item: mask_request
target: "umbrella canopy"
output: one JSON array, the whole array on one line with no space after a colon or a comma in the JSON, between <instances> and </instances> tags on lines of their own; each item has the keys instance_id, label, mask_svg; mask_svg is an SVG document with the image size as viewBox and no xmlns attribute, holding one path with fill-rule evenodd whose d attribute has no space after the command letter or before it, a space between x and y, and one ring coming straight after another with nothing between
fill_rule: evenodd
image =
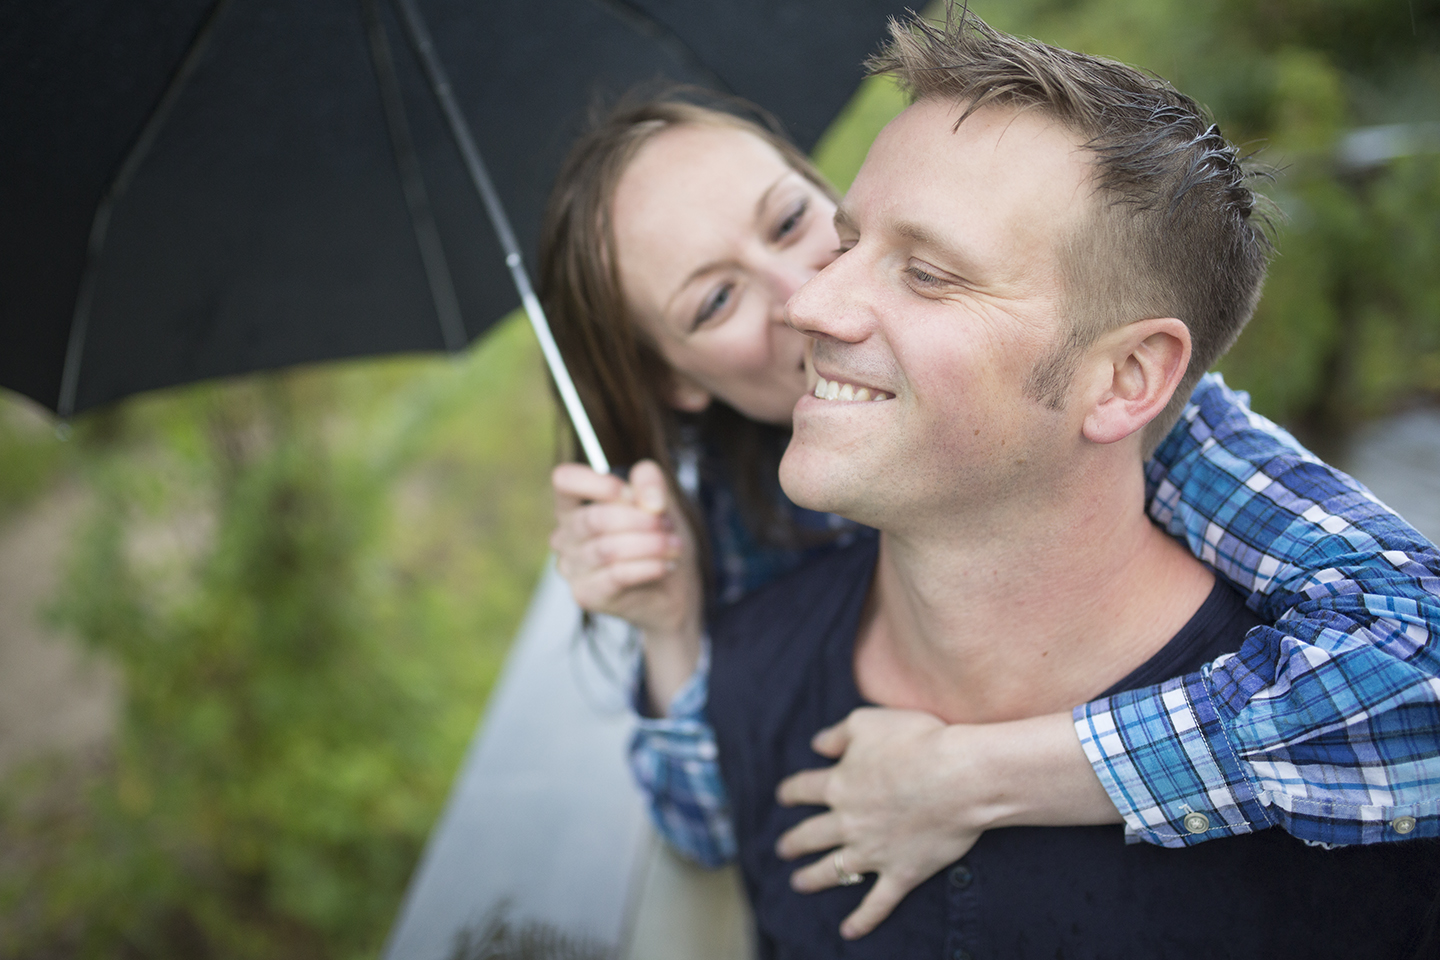
<instances>
[{"instance_id":1,"label":"umbrella canopy","mask_svg":"<svg viewBox=\"0 0 1440 960\"><path fill-rule=\"evenodd\" d=\"M416 350L459 349L520 302L500 245L395 6L375 0L173 0L165 4L93 0L87 2L5 4L0 16L0 383L66 415L140 391L200 379L331 358ZM859 83L860 63L904 4L887 0L491 0L417 0L461 111L513 221L520 249L532 262L543 204L560 160L596 97L662 78L734 92L774 111L800 145L809 148Z\"/></svg>"}]
</instances>

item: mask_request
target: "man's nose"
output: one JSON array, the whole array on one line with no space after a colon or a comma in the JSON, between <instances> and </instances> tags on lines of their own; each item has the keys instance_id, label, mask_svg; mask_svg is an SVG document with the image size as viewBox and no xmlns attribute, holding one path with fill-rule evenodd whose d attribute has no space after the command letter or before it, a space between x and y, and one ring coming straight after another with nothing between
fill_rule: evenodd
<instances>
[{"instance_id":1,"label":"man's nose","mask_svg":"<svg viewBox=\"0 0 1440 960\"><path fill-rule=\"evenodd\" d=\"M800 287L787 302L786 321L792 328L815 338L854 342L864 339L869 329L868 316L853 267L859 259L842 255Z\"/></svg>"}]
</instances>

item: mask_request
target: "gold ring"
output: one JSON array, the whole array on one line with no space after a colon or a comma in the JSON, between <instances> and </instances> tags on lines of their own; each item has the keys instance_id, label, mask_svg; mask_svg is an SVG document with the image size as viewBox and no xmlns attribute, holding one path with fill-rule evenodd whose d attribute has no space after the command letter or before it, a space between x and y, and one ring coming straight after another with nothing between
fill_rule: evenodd
<instances>
[{"instance_id":1,"label":"gold ring","mask_svg":"<svg viewBox=\"0 0 1440 960\"><path fill-rule=\"evenodd\" d=\"M846 869L843 859L843 852L837 848L833 856L833 864L836 874L837 884L841 886L850 886L860 883L864 877L859 873L851 872Z\"/></svg>"}]
</instances>

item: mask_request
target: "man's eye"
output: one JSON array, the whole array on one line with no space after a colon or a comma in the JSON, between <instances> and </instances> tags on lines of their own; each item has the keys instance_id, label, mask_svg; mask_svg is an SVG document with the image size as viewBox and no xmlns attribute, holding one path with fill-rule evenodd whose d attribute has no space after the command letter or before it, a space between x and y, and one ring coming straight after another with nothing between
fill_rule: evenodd
<instances>
[{"instance_id":1,"label":"man's eye","mask_svg":"<svg viewBox=\"0 0 1440 960\"><path fill-rule=\"evenodd\" d=\"M727 282L715 290L704 302L701 306L692 325L692 330L696 329L712 318L727 305L733 293L734 285Z\"/></svg>"},{"instance_id":2,"label":"man's eye","mask_svg":"<svg viewBox=\"0 0 1440 960\"><path fill-rule=\"evenodd\" d=\"M937 284L941 282L939 278L916 266L911 266L906 269L911 277L921 284L926 285L930 285Z\"/></svg>"}]
</instances>

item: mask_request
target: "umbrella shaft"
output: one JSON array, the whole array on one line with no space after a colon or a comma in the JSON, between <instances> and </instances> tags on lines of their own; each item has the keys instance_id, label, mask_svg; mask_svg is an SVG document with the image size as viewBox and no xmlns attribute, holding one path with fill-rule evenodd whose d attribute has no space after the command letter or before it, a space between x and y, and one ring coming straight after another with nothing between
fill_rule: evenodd
<instances>
[{"instance_id":1,"label":"umbrella shaft","mask_svg":"<svg viewBox=\"0 0 1440 960\"><path fill-rule=\"evenodd\" d=\"M557 347L542 308L534 293L507 215L491 180L432 43L428 28L413 0L393 0L401 21L462 156L468 173L484 204L505 254L506 263L541 347L545 359L588 461L596 471L609 473L609 464Z\"/></svg>"}]
</instances>

